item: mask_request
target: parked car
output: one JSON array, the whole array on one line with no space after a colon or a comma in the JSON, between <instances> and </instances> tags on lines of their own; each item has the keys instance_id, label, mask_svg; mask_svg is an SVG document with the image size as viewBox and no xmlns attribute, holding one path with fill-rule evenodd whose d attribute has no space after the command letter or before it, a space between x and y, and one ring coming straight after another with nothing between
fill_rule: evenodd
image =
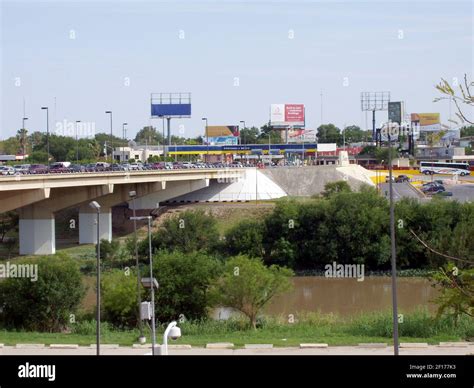
<instances>
[{"instance_id":1,"label":"parked car","mask_svg":"<svg viewBox=\"0 0 474 388\"><path fill-rule=\"evenodd\" d=\"M14 175L15 173L15 169L13 167L9 166L0 166L0 175Z\"/></svg>"},{"instance_id":2,"label":"parked car","mask_svg":"<svg viewBox=\"0 0 474 388\"><path fill-rule=\"evenodd\" d=\"M410 180L410 178L408 176L404 175L400 175L396 177L395 180L396 183L409 182Z\"/></svg>"},{"instance_id":3,"label":"parked car","mask_svg":"<svg viewBox=\"0 0 474 388\"><path fill-rule=\"evenodd\" d=\"M433 185L425 187L421 190L426 194L432 194L430 195L436 194L440 192L444 192L445 190L444 186L438 185Z\"/></svg>"},{"instance_id":4,"label":"parked car","mask_svg":"<svg viewBox=\"0 0 474 388\"><path fill-rule=\"evenodd\" d=\"M96 163L95 164L95 171L98 172L109 171L111 170L110 165L109 163L103 162L98 162Z\"/></svg>"},{"instance_id":5,"label":"parked car","mask_svg":"<svg viewBox=\"0 0 474 388\"><path fill-rule=\"evenodd\" d=\"M16 165L12 167L14 168L16 173L24 174L28 174L30 166L30 164L24 164L20 165Z\"/></svg>"},{"instance_id":6,"label":"parked car","mask_svg":"<svg viewBox=\"0 0 474 388\"><path fill-rule=\"evenodd\" d=\"M78 164L73 164L68 168L72 171L70 172L77 173L84 172L86 171L86 167L82 165Z\"/></svg>"},{"instance_id":7,"label":"parked car","mask_svg":"<svg viewBox=\"0 0 474 388\"><path fill-rule=\"evenodd\" d=\"M65 167L67 166L62 162L55 162L50 165L49 170L50 173L69 173L70 171L69 167Z\"/></svg>"},{"instance_id":8,"label":"parked car","mask_svg":"<svg viewBox=\"0 0 474 388\"><path fill-rule=\"evenodd\" d=\"M389 183L390 181L390 177L389 175L385 177L385 183ZM392 182L395 182L395 178L396 177L392 176Z\"/></svg>"},{"instance_id":9,"label":"parked car","mask_svg":"<svg viewBox=\"0 0 474 388\"><path fill-rule=\"evenodd\" d=\"M32 174L44 174L48 173L48 168L46 165L40 164L31 164L29 168L29 173Z\"/></svg>"}]
</instances>

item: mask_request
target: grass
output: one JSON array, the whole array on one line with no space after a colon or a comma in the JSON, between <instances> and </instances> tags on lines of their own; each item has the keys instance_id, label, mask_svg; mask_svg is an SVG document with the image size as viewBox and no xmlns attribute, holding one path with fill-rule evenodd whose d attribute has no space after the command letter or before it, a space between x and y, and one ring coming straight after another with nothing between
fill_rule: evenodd
<instances>
[{"instance_id":1,"label":"grass","mask_svg":"<svg viewBox=\"0 0 474 388\"><path fill-rule=\"evenodd\" d=\"M330 314L311 313L304 315L301 321L293 323L284 322L282 318L266 318L260 321L258 330L249 329L245 321L234 319L227 321L191 321L179 323L183 336L175 344L189 344L193 346L204 346L208 343L217 342L230 342L239 347L247 343L270 343L276 346L297 346L301 343L326 343L331 346L344 345L356 345L360 343L376 342L391 344L391 318L389 312L382 313L366 314L346 319ZM400 342L426 342L430 344L437 344L444 341L462 341L474 336L474 322L466 318L461 319L456 327L448 317L436 320L424 309L405 315L404 323L400 324ZM46 344L59 343L69 343L83 345L95 344L95 321L86 321L73 326L73 333L47 333L12 331L0 331L0 342L6 345L13 345L17 343L42 343ZM115 330L106 323L102 324L102 342L127 346L137 342L138 330ZM157 330L159 343L165 326L159 326ZM150 339L149 330L145 334Z\"/></svg>"}]
</instances>

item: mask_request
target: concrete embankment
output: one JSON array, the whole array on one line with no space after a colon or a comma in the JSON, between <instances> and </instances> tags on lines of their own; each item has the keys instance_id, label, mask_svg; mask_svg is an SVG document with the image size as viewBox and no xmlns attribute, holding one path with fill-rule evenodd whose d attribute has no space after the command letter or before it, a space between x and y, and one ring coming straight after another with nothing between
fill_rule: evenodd
<instances>
[{"instance_id":1,"label":"concrete embankment","mask_svg":"<svg viewBox=\"0 0 474 388\"><path fill-rule=\"evenodd\" d=\"M374 186L373 182L370 178L374 173L358 165L339 166L333 165L327 166L314 166L298 167L276 168L269 168L260 170L266 175L275 183L281 187L289 196L309 196L321 193L327 183L344 180L348 182L352 189L357 190L364 184Z\"/></svg>"}]
</instances>

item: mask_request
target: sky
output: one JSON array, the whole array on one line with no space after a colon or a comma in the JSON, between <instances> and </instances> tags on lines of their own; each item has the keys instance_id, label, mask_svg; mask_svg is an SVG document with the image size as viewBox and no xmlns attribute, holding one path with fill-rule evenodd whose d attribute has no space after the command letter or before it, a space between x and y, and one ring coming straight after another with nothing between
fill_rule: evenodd
<instances>
[{"instance_id":1,"label":"sky","mask_svg":"<svg viewBox=\"0 0 474 388\"><path fill-rule=\"evenodd\" d=\"M105 110L113 110L113 132L122 137L122 123L128 123L127 138L133 138L139 129L150 124L161 130L162 120L150 118L150 93L167 92L192 92L192 118L172 120L172 134L193 138L204 133L203 117L208 117L208 125L235 125L244 119L247 126L260 126L269 121L270 103L305 103L307 128L314 129L322 123L333 123L340 127L355 124L364 128L371 127L371 113L361 112L360 93L367 91L390 91L392 101L404 101L406 112L440 112L442 121L446 123L450 116L449 101L433 102L440 95L434 87L442 77L451 82L462 81L465 73L473 79L473 2L469 0L457 1L253 1L57 1L49 2L0 0L0 46L1 50L0 139L13 136L22 125L22 117L28 117L26 128L30 131L46 131L46 115L41 106L49 106L50 129L53 133L62 127L58 123L72 123L78 120L90 124L96 132L110 132L110 120ZM387 119L387 112L377 112L378 124ZM472 110L466 113L474 118Z\"/></svg>"}]
</instances>

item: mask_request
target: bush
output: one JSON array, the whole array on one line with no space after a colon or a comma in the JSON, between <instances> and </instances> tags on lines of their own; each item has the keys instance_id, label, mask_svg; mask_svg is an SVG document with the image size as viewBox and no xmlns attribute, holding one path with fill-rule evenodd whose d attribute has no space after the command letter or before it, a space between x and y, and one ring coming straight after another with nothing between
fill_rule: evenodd
<instances>
[{"instance_id":1,"label":"bush","mask_svg":"<svg viewBox=\"0 0 474 388\"><path fill-rule=\"evenodd\" d=\"M212 288L211 293L213 301L220 306L231 307L241 312L248 318L251 327L256 328L258 315L262 309L273 297L291 289L292 285L289 278L294 275L291 270L273 265L267 268L260 259L251 259L245 256L237 256L225 262L224 272Z\"/></svg>"},{"instance_id":2,"label":"bush","mask_svg":"<svg viewBox=\"0 0 474 388\"><path fill-rule=\"evenodd\" d=\"M219 274L221 266L218 260L202 252L196 252L187 254L180 252L169 252L161 251L155 255L153 264L154 276L159 281L159 290L155 295L156 316L159 321L164 323L176 319L184 317L191 320L205 318L207 317L210 304L208 289L210 285L216 278ZM148 274L147 269L144 273Z\"/></svg>"},{"instance_id":3,"label":"bush","mask_svg":"<svg viewBox=\"0 0 474 388\"><path fill-rule=\"evenodd\" d=\"M136 273L131 271L114 270L104 274L101 282L102 306L104 313L104 319L118 327L134 327L138 322L137 279ZM140 286L143 301L145 293L143 287Z\"/></svg>"},{"instance_id":4,"label":"bush","mask_svg":"<svg viewBox=\"0 0 474 388\"><path fill-rule=\"evenodd\" d=\"M54 256L35 259L34 261L17 260L14 264L38 264L37 276L37 281L32 281L28 278L8 278L0 283L0 304L3 308L3 312L0 316L4 326L8 328L12 327L18 329L46 331L60 331L67 327L70 314L75 314L85 293L85 289L82 283L80 270L75 262L68 258Z\"/></svg>"},{"instance_id":5,"label":"bush","mask_svg":"<svg viewBox=\"0 0 474 388\"><path fill-rule=\"evenodd\" d=\"M226 251L231 255L245 254L251 257L262 257L264 253L263 246L264 224L259 220L244 220L232 227L225 235L225 243Z\"/></svg>"},{"instance_id":6,"label":"bush","mask_svg":"<svg viewBox=\"0 0 474 388\"><path fill-rule=\"evenodd\" d=\"M188 253L200 250L210 252L215 251L219 244L219 234L215 218L201 210L193 211L189 210L165 221L159 231L154 234L152 238L152 246L155 251L159 250L178 251ZM144 256L148 256L148 240L144 240L140 245L140 253Z\"/></svg>"}]
</instances>

